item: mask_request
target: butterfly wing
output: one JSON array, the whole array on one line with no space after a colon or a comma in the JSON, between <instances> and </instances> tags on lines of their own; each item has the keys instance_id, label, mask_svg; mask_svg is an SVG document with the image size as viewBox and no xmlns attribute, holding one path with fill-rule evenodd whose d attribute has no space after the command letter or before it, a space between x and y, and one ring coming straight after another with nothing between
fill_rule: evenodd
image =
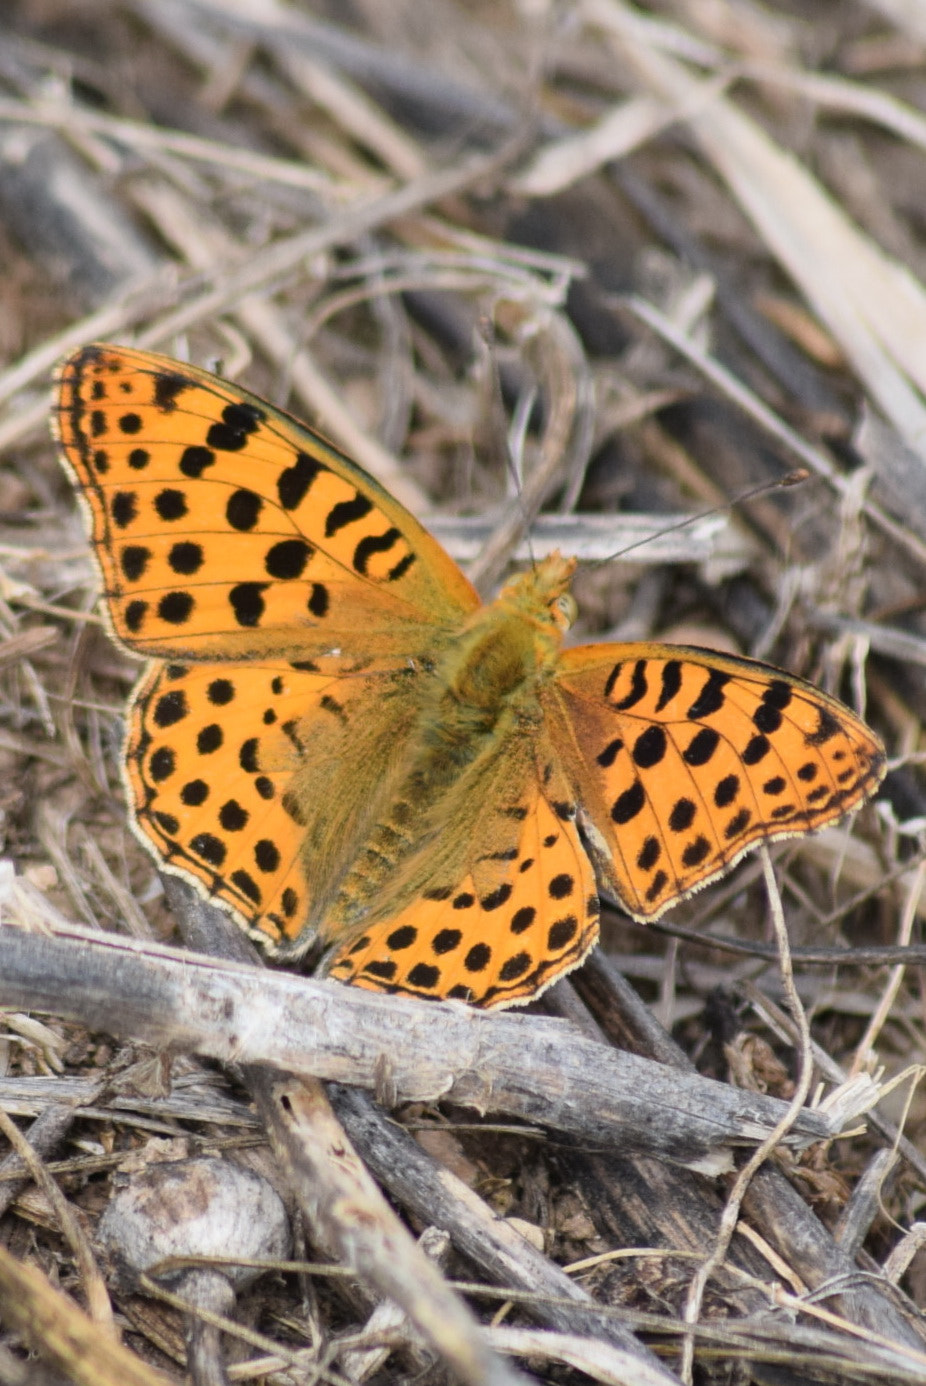
<instances>
[{"instance_id":1,"label":"butterfly wing","mask_svg":"<svg viewBox=\"0 0 926 1386\"><path fill-rule=\"evenodd\" d=\"M756 844L811 832L837 820L873 794L884 773L884 751L874 734L846 707L802 680L762 663L691 647L638 644L577 646L563 652L559 672L546 698L548 724L581 808L582 827L602 885L638 920L652 919L723 872Z\"/></svg>"},{"instance_id":2,"label":"butterfly wing","mask_svg":"<svg viewBox=\"0 0 926 1386\"><path fill-rule=\"evenodd\" d=\"M436 541L374 479L309 428L239 387L191 366L130 348L96 344L77 351L59 369L54 424L65 465L83 497L113 633L133 651L167 659L289 658L305 661L337 651L344 657L361 640L365 659L412 656L434 639L422 639L422 629L453 628L480 602L472 586Z\"/></svg>"},{"instance_id":3,"label":"butterfly wing","mask_svg":"<svg viewBox=\"0 0 926 1386\"><path fill-rule=\"evenodd\" d=\"M165 867L189 880L207 896L225 903L248 928L259 931L263 942L275 941L298 927L307 909L306 884L299 857L301 830L285 804L289 773L283 757L272 758L269 768L260 762L266 759L267 713L277 722L301 716L306 702L318 701L317 684L331 682L291 670L290 665L185 665L156 662L149 666L133 693L123 767L136 830L145 846L154 848Z\"/></svg>"},{"instance_id":4,"label":"butterfly wing","mask_svg":"<svg viewBox=\"0 0 926 1386\"><path fill-rule=\"evenodd\" d=\"M281 944L306 946L305 924L325 880L325 845L351 841L357 817L375 807L375 785L388 783L388 767L400 754L414 710L414 680L402 675L341 678L298 669L286 662L254 661L237 664L157 663L146 669L132 697L123 770L138 836L169 870L186 878L207 897L226 904L257 940L272 950ZM376 733L363 748L368 787L340 783L337 795L298 796L296 772L310 752L320 765L327 745L359 744L376 708ZM307 879L305 843L313 835L319 839L316 868ZM325 787L335 781L335 769L315 782Z\"/></svg>"},{"instance_id":5,"label":"butterfly wing","mask_svg":"<svg viewBox=\"0 0 926 1386\"><path fill-rule=\"evenodd\" d=\"M435 835L409 863L390 906L363 922L363 931L338 944L325 963L329 976L369 989L429 998L456 998L484 1008L525 1004L558 978L579 965L597 940L599 908L594 872L576 827L576 805L568 798L568 788L542 740L509 744L459 789L460 812L451 805L448 818L455 823L455 836Z\"/></svg>"}]
</instances>

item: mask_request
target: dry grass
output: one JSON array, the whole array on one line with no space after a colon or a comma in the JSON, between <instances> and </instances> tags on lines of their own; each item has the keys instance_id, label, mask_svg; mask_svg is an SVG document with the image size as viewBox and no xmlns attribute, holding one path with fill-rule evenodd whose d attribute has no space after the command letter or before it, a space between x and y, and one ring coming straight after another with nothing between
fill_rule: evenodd
<instances>
[{"instance_id":1,"label":"dry grass","mask_svg":"<svg viewBox=\"0 0 926 1386\"><path fill-rule=\"evenodd\" d=\"M484 323L490 321L507 414L533 517L532 540L598 559L677 519L804 466L812 477L583 573L577 582L582 637L675 639L758 655L812 679L863 710L888 744L893 769L877 810L777 855L777 870L821 1082L877 1064L891 1076L923 1060L922 945L903 969L892 945L921 938L926 550L926 35L917 5L666 1L634 10L617 0L580 0L568 7L362 0L347 8L230 0L13 0L0 22L0 807L5 863L0 905L26 892L39 916L170 940L173 922L153 864L129 834L118 774L120 712L136 669L101 633L86 543L45 426L50 367L66 350L92 339L125 340L210 364L318 424L418 512L487 586L526 548L511 515ZM760 1380L772 1360L793 1381L923 1380L926 1262L915 1237L926 1178L924 1098L907 1084L882 1103L883 1126L788 1162L801 1207L759 1178L725 1269L710 1280L693 1340L696 1380ZM8 1015L1 1042L0 1103L24 1128L53 1102L90 1103L40 1147L65 1199L40 1180L5 1185L0 1272L0 1383L24 1381L15 1265L72 1294L31 1320L48 1352L66 1321L90 1358L71 1380L120 1381L92 1267L94 1227L121 1162L234 1148L277 1178L242 1088L190 1058L161 1060L59 1022ZM423 1157L529 1235L663 1357L671 1381L692 1270L714 1243L724 1182L474 1125L433 1107L403 1110ZM746 865L649 932L610 916L603 946L703 1073L788 1098L796 1075L759 866ZM404 1379L429 1359L401 1316L383 1325L366 1279L287 1272L260 1279L235 1312L260 1338L227 1348L231 1361L262 1358L267 1380ZM545 1313L519 1306L492 1337L543 1379L645 1380L590 1332L564 1343L526 1332ZM109 1282L131 1351L176 1380L183 1369L179 1310ZM605 975L590 968L555 990L548 1006L645 1053L659 1043L621 1016ZM461 1246L440 1249L447 1276L470 1282L477 1273ZM835 1283L831 1232L856 1263L858 1284ZM390 1190L416 1232L442 1212L410 1201ZM892 1166L893 1123L911 1143ZM326 1258L305 1226L304 1257ZM501 1301L469 1295L480 1318ZM370 1356L382 1331L395 1352Z\"/></svg>"}]
</instances>

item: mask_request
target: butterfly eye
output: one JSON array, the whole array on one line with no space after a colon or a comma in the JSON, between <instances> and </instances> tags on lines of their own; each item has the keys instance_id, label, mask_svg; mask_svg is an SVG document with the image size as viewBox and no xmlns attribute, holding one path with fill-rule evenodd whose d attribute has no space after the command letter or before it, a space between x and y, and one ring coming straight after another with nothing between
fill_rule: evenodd
<instances>
[{"instance_id":1,"label":"butterfly eye","mask_svg":"<svg viewBox=\"0 0 926 1386\"><path fill-rule=\"evenodd\" d=\"M552 604L552 610L555 622L562 630L568 630L574 623L577 617L578 611L577 603L571 593L566 592L559 595Z\"/></svg>"}]
</instances>

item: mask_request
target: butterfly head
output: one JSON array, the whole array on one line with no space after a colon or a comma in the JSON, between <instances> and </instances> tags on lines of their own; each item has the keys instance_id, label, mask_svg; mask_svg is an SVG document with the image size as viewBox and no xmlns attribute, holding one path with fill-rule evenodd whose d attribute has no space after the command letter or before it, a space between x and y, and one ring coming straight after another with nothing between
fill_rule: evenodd
<instances>
[{"instance_id":1,"label":"butterfly head","mask_svg":"<svg viewBox=\"0 0 926 1386\"><path fill-rule=\"evenodd\" d=\"M569 589L576 566L576 560L554 551L537 563L532 570L518 574L501 590L499 603L511 606L530 618L543 624L551 624L562 634L573 625L577 615L577 605Z\"/></svg>"}]
</instances>

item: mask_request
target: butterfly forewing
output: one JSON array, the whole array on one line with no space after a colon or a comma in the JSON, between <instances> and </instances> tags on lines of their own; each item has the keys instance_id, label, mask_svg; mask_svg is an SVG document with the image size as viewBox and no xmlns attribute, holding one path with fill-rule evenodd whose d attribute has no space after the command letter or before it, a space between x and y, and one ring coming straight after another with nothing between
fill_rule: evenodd
<instances>
[{"instance_id":1,"label":"butterfly forewing","mask_svg":"<svg viewBox=\"0 0 926 1386\"><path fill-rule=\"evenodd\" d=\"M77 352L60 368L55 423L63 454L89 507L94 545L113 631L131 650L171 659L309 658L352 640L370 657L415 653L414 632L423 626L454 628L479 601L471 585L439 545L377 482L310 429L250 393L194 367L127 348L94 345Z\"/></svg>"},{"instance_id":2,"label":"butterfly forewing","mask_svg":"<svg viewBox=\"0 0 926 1386\"><path fill-rule=\"evenodd\" d=\"M563 651L555 688L561 704L559 743L576 779L588 842L601 878L628 912L640 919L650 919L721 873L756 843L807 833L839 819L873 793L884 773L884 753L871 731L842 704L803 681L765 664L696 648L641 644L626 646L582 646Z\"/></svg>"}]
</instances>

